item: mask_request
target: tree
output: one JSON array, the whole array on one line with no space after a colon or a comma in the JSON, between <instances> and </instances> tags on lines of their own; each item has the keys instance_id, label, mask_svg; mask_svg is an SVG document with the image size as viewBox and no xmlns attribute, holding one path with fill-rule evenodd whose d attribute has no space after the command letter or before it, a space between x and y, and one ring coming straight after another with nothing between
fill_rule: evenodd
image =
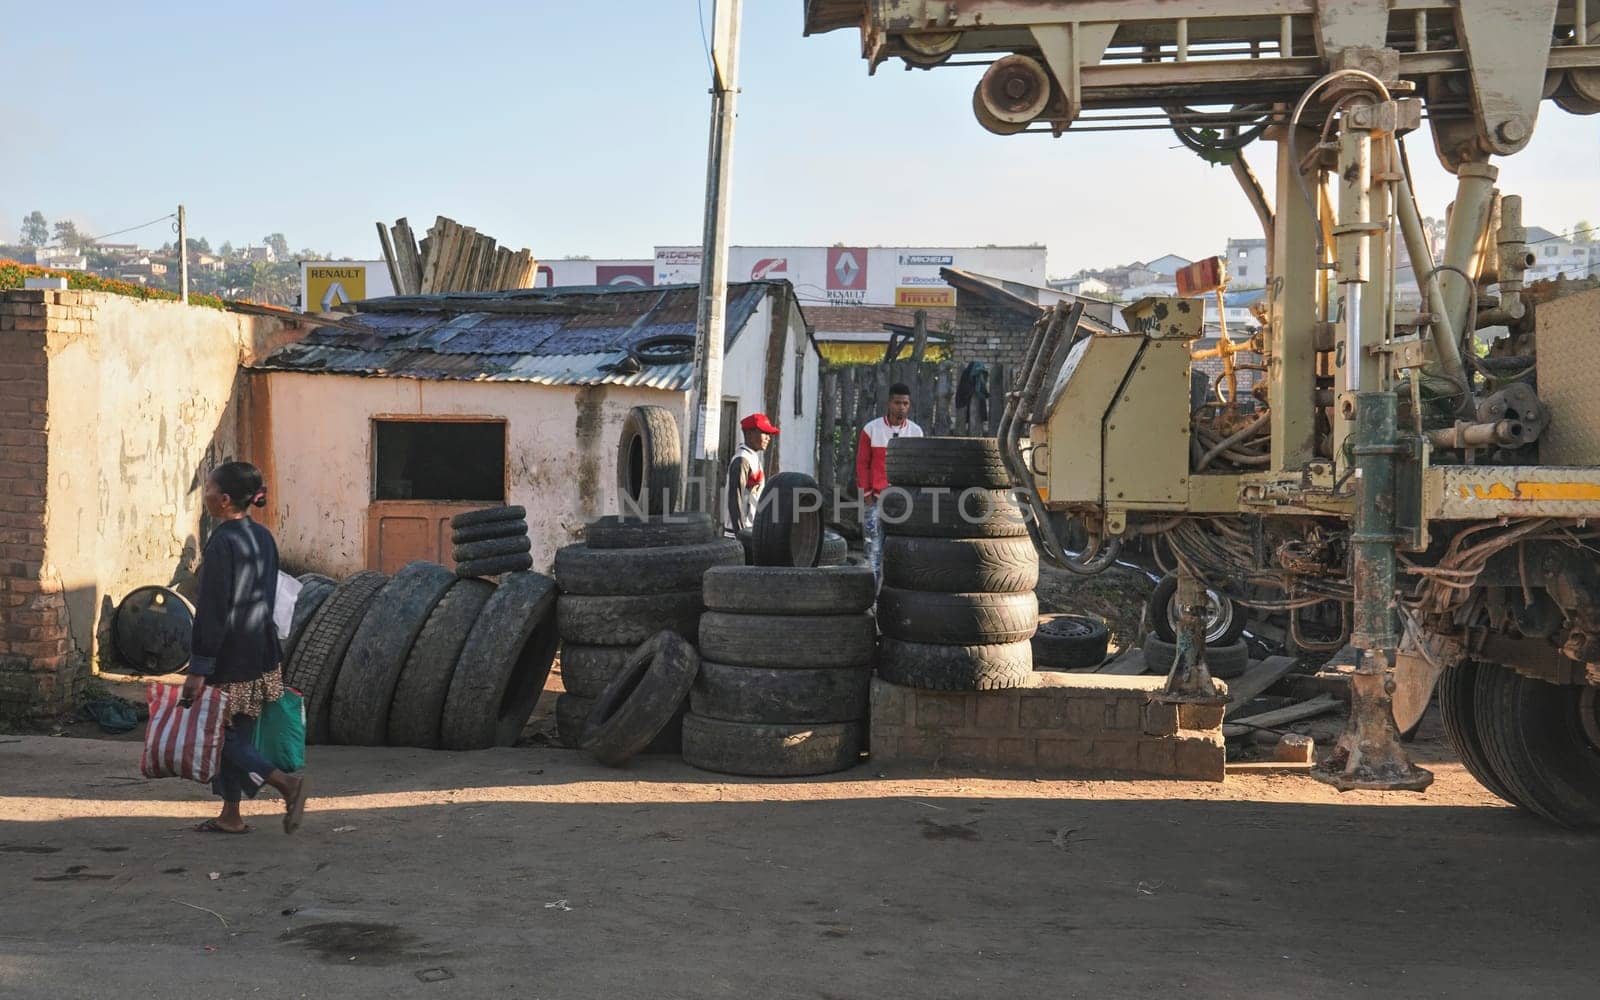
<instances>
[{"instance_id":1,"label":"tree","mask_svg":"<svg viewBox=\"0 0 1600 1000\"><path fill-rule=\"evenodd\" d=\"M186 240L186 245L188 250L191 254L196 253L200 253L210 255L212 251L207 238L202 237L198 239L190 238Z\"/></svg>"},{"instance_id":2,"label":"tree","mask_svg":"<svg viewBox=\"0 0 1600 1000\"><path fill-rule=\"evenodd\" d=\"M1571 233L1571 238L1574 243L1581 244L1589 244L1595 242L1594 225L1585 219L1581 219L1574 224Z\"/></svg>"},{"instance_id":3,"label":"tree","mask_svg":"<svg viewBox=\"0 0 1600 1000\"><path fill-rule=\"evenodd\" d=\"M70 220L62 220L54 223L53 232L55 241L64 248L77 249L83 242L83 238L79 233L75 224Z\"/></svg>"},{"instance_id":4,"label":"tree","mask_svg":"<svg viewBox=\"0 0 1600 1000\"><path fill-rule=\"evenodd\" d=\"M20 238L21 244L37 247L42 246L50 240L50 228L47 220L41 211L35 210L23 220Z\"/></svg>"},{"instance_id":5,"label":"tree","mask_svg":"<svg viewBox=\"0 0 1600 1000\"><path fill-rule=\"evenodd\" d=\"M273 233L263 239L264 244L271 249L276 257L281 260L287 260L290 256L290 249L285 236L281 233Z\"/></svg>"},{"instance_id":6,"label":"tree","mask_svg":"<svg viewBox=\"0 0 1600 1000\"><path fill-rule=\"evenodd\" d=\"M219 254L225 258L231 258L235 252L231 242L225 241L219 249Z\"/></svg>"}]
</instances>

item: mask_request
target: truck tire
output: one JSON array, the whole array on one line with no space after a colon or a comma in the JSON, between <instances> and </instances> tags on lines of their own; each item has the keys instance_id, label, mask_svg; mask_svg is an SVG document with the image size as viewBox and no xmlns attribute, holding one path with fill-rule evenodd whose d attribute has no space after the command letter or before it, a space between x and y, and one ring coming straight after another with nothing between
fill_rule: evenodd
<instances>
[{"instance_id":1,"label":"truck tire","mask_svg":"<svg viewBox=\"0 0 1600 1000\"><path fill-rule=\"evenodd\" d=\"M1439 678L1437 692L1441 722L1447 739L1466 770L1489 791L1506 802L1528 811L1513 795L1505 782L1491 765L1477 728L1475 708L1475 690L1479 664L1469 660L1446 669Z\"/></svg>"},{"instance_id":2,"label":"truck tire","mask_svg":"<svg viewBox=\"0 0 1600 1000\"><path fill-rule=\"evenodd\" d=\"M1523 806L1556 824L1577 829L1600 827L1600 759L1576 726L1580 689L1562 687L1520 676L1507 667L1481 665L1475 687L1477 729L1495 771Z\"/></svg>"},{"instance_id":3,"label":"truck tire","mask_svg":"<svg viewBox=\"0 0 1600 1000\"><path fill-rule=\"evenodd\" d=\"M854 567L815 568L723 566L709 570L704 576L705 605L710 610L746 614L808 615L851 615L869 610L875 602L875 580L870 570Z\"/></svg>"},{"instance_id":4,"label":"truck tire","mask_svg":"<svg viewBox=\"0 0 1600 1000\"><path fill-rule=\"evenodd\" d=\"M1220 591L1207 587L1206 592L1210 609L1207 615L1206 641L1208 645L1226 646L1238 641L1246 628L1247 620L1245 609ZM1178 582L1176 576L1167 576L1158 583L1149 600L1149 620L1156 635L1168 643L1175 643L1180 613L1176 597Z\"/></svg>"},{"instance_id":5,"label":"truck tire","mask_svg":"<svg viewBox=\"0 0 1600 1000\"><path fill-rule=\"evenodd\" d=\"M892 487L882 495L880 510L885 535L945 538L998 538L1027 536L1028 528L1022 509L1010 491L972 487L957 489L930 487Z\"/></svg>"},{"instance_id":6,"label":"truck tire","mask_svg":"<svg viewBox=\"0 0 1600 1000\"><path fill-rule=\"evenodd\" d=\"M1106 658L1109 642L1109 633L1105 621L1095 616L1075 614L1056 614L1041 616L1035 636L1031 639L1035 668L1070 670L1099 666Z\"/></svg>"},{"instance_id":7,"label":"truck tire","mask_svg":"<svg viewBox=\"0 0 1600 1000\"><path fill-rule=\"evenodd\" d=\"M966 645L945 645L907 642L885 637L877 661L877 674L888 683L919 689L950 691L997 690L1024 686L1033 671L1031 644L1027 641L998 644Z\"/></svg>"},{"instance_id":8,"label":"truck tire","mask_svg":"<svg viewBox=\"0 0 1600 1000\"><path fill-rule=\"evenodd\" d=\"M1242 676L1248 669L1249 653L1247 644L1241 640L1228 645L1215 646L1207 645L1205 656L1208 670L1213 678L1226 680ZM1177 648L1175 643L1163 640L1152 633L1146 639L1143 650L1146 657L1146 673L1167 674L1176 658Z\"/></svg>"},{"instance_id":9,"label":"truck tire","mask_svg":"<svg viewBox=\"0 0 1600 1000\"><path fill-rule=\"evenodd\" d=\"M554 620L556 588L552 578L526 571L507 576L486 603L465 642L452 679L441 720L440 744L444 749L465 750L512 745L536 707L560 642Z\"/></svg>"},{"instance_id":10,"label":"truck tire","mask_svg":"<svg viewBox=\"0 0 1600 1000\"><path fill-rule=\"evenodd\" d=\"M528 522L524 519L497 521L452 530L451 543L457 545L491 539L522 537L528 534Z\"/></svg>"},{"instance_id":11,"label":"truck tire","mask_svg":"<svg viewBox=\"0 0 1600 1000\"><path fill-rule=\"evenodd\" d=\"M426 620L456 578L441 565L415 560L397 572L374 598L349 645L335 688L330 713L330 737L334 743L355 746L386 746L387 724L394 692L411 647Z\"/></svg>"},{"instance_id":12,"label":"truck tire","mask_svg":"<svg viewBox=\"0 0 1600 1000\"><path fill-rule=\"evenodd\" d=\"M579 749L584 729L596 699L592 697L582 697L570 694L562 694L556 700L554 712L558 736L562 745L575 750ZM681 755L682 720L687 709L686 704L641 754L646 755Z\"/></svg>"},{"instance_id":13,"label":"truck tire","mask_svg":"<svg viewBox=\"0 0 1600 1000\"><path fill-rule=\"evenodd\" d=\"M886 455L886 473L890 485L905 486L1005 489L1012 485L995 439L986 437L924 437L920 438L896 438L890 441Z\"/></svg>"},{"instance_id":14,"label":"truck tire","mask_svg":"<svg viewBox=\"0 0 1600 1000\"><path fill-rule=\"evenodd\" d=\"M848 555L848 544L844 537L830 530L824 529L822 545L819 560L819 566L834 566L843 565Z\"/></svg>"},{"instance_id":15,"label":"truck tire","mask_svg":"<svg viewBox=\"0 0 1600 1000\"><path fill-rule=\"evenodd\" d=\"M636 514L667 514L678 510L682 459L680 435L676 419L670 410L660 406L634 406L625 419L618 448L618 488L624 512Z\"/></svg>"},{"instance_id":16,"label":"truck tire","mask_svg":"<svg viewBox=\"0 0 1600 1000\"><path fill-rule=\"evenodd\" d=\"M884 557L884 585L894 588L954 593L1021 593L1034 591L1039 577L1039 559L1031 539L1025 537L959 539L910 537L886 535Z\"/></svg>"},{"instance_id":17,"label":"truck tire","mask_svg":"<svg viewBox=\"0 0 1600 1000\"><path fill-rule=\"evenodd\" d=\"M482 580L462 579L456 581L435 606L411 647L397 683L389 711L387 741L389 745L434 749L438 747L443 710L458 659L472 628L495 589L494 585Z\"/></svg>"},{"instance_id":18,"label":"truck tire","mask_svg":"<svg viewBox=\"0 0 1600 1000\"><path fill-rule=\"evenodd\" d=\"M562 641L584 645L613 645L636 646L662 630L670 630L686 637L695 636L704 606L699 588L693 590L649 595L562 595L556 609Z\"/></svg>"},{"instance_id":19,"label":"truck tire","mask_svg":"<svg viewBox=\"0 0 1600 1000\"><path fill-rule=\"evenodd\" d=\"M755 516L752 537L752 553L757 566L816 567L820 559L823 536L823 507L820 489L815 479L802 473L786 472L775 475L763 489Z\"/></svg>"},{"instance_id":20,"label":"truck tire","mask_svg":"<svg viewBox=\"0 0 1600 1000\"><path fill-rule=\"evenodd\" d=\"M713 541L718 537L717 524L709 515L699 511L641 518L632 516L607 515L590 522L585 526L585 542L592 549L635 549L698 544Z\"/></svg>"},{"instance_id":21,"label":"truck tire","mask_svg":"<svg viewBox=\"0 0 1600 1000\"><path fill-rule=\"evenodd\" d=\"M698 544L640 549L594 549L584 544L568 545L556 551L553 573L564 594L613 596L654 594L699 589L707 571L714 567L743 565L744 549L736 539L726 538Z\"/></svg>"},{"instance_id":22,"label":"truck tire","mask_svg":"<svg viewBox=\"0 0 1600 1000\"><path fill-rule=\"evenodd\" d=\"M459 564L505 556L519 555L531 551L531 538L525 533L517 536L494 538L462 543L454 546L452 554L455 562Z\"/></svg>"},{"instance_id":23,"label":"truck tire","mask_svg":"<svg viewBox=\"0 0 1600 1000\"><path fill-rule=\"evenodd\" d=\"M337 582L328 577L318 574L306 574L298 579L302 585L294 606L289 637L283 642L282 655L284 664L290 662L295 648L314 614L337 587Z\"/></svg>"},{"instance_id":24,"label":"truck tire","mask_svg":"<svg viewBox=\"0 0 1600 1000\"><path fill-rule=\"evenodd\" d=\"M775 669L807 669L861 667L871 663L877 639L871 614L838 615L786 615L707 612L701 618L698 632L701 656L714 662Z\"/></svg>"},{"instance_id":25,"label":"truck tire","mask_svg":"<svg viewBox=\"0 0 1600 1000\"><path fill-rule=\"evenodd\" d=\"M457 530L492 524L502 524L506 522L525 521L526 509L519 505L490 507L466 512L453 516L450 521L452 529Z\"/></svg>"},{"instance_id":26,"label":"truck tire","mask_svg":"<svg viewBox=\"0 0 1600 1000\"><path fill-rule=\"evenodd\" d=\"M750 724L703 718L691 712L683 718L683 761L697 768L717 773L767 777L794 777L843 771L858 764L867 726L861 722L821 724Z\"/></svg>"},{"instance_id":27,"label":"truck tire","mask_svg":"<svg viewBox=\"0 0 1600 1000\"><path fill-rule=\"evenodd\" d=\"M1024 642L1033 637L1038 619L1037 597L1032 592L1012 594L968 593L936 593L886 587L880 590L878 602L878 621L883 634L906 642L931 644L972 645Z\"/></svg>"},{"instance_id":28,"label":"truck tire","mask_svg":"<svg viewBox=\"0 0 1600 1000\"><path fill-rule=\"evenodd\" d=\"M560 653L560 672L564 688L570 694L589 699L597 697L621 669L635 648L626 646L596 646L572 644L563 644Z\"/></svg>"},{"instance_id":29,"label":"truck tire","mask_svg":"<svg viewBox=\"0 0 1600 1000\"><path fill-rule=\"evenodd\" d=\"M735 666L704 661L690 694L690 711L701 717L736 722L772 724L853 722L867 717L871 670L862 668L816 669L775 669Z\"/></svg>"},{"instance_id":30,"label":"truck tire","mask_svg":"<svg viewBox=\"0 0 1600 1000\"><path fill-rule=\"evenodd\" d=\"M337 586L310 620L285 671L285 682L302 693L305 703L307 743L322 744L329 742L329 717L337 680L347 650L370 604L389 579L384 573L364 571L348 577Z\"/></svg>"},{"instance_id":31,"label":"truck tire","mask_svg":"<svg viewBox=\"0 0 1600 1000\"><path fill-rule=\"evenodd\" d=\"M599 762L615 768L645 750L682 710L700 666L700 658L688 641L675 633L664 630L639 646L595 702L584 727L581 747Z\"/></svg>"}]
</instances>

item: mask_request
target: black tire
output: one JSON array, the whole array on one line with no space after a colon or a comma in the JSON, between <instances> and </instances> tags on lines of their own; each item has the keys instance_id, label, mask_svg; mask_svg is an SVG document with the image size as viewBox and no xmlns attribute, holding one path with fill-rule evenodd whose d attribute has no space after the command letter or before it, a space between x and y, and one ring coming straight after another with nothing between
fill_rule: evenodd
<instances>
[{"instance_id":1,"label":"black tire","mask_svg":"<svg viewBox=\"0 0 1600 1000\"><path fill-rule=\"evenodd\" d=\"M949 538L1001 538L1026 536L1029 530L1022 509L1010 491L972 487L960 489L932 487L902 487L892 486L882 494L880 510L885 535Z\"/></svg>"},{"instance_id":2,"label":"black tire","mask_svg":"<svg viewBox=\"0 0 1600 1000\"><path fill-rule=\"evenodd\" d=\"M1109 643L1109 632L1104 620L1094 616L1075 614L1055 614L1041 617L1035 634L1031 641L1036 669L1070 670L1098 666L1105 661Z\"/></svg>"},{"instance_id":3,"label":"black tire","mask_svg":"<svg viewBox=\"0 0 1600 1000\"><path fill-rule=\"evenodd\" d=\"M665 631L655 635L638 647L618 674L596 700L585 725L581 747L599 762L618 767L645 750L682 710L701 663L692 645L676 633Z\"/></svg>"},{"instance_id":4,"label":"black tire","mask_svg":"<svg viewBox=\"0 0 1600 1000\"><path fill-rule=\"evenodd\" d=\"M1243 607L1234 602L1224 593L1213 588L1207 588L1208 601L1216 610L1208 614L1207 645L1228 646L1241 638L1247 624L1247 616ZM1158 583L1150 598L1148 618L1156 635L1165 642L1172 643L1176 641L1179 611L1176 600L1178 579L1174 576L1167 576Z\"/></svg>"},{"instance_id":5,"label":"black tire","mask_svg":"<svg viewBox=\"0 0 1600 1000\"><path fill-rule=\"evenodd\" d=\"M1475 705L1475 690L1479 665L1473 661L1464 661L1445 670L1438 681L1437 690L1441 722L1447 739L1466 770L1484 787L1502 800L1524 809L1491 764L1477 728Z\"/></svg>"},{"instance_id":6,"label":"black tire","mask_svg":"<svg viewBox=\"0 0 1600 1000\"><path fill-rule=\"evenodd\" d=\"M385 574L363 570L341 582L312 617L285 672L285 682L302 693L305 704L307 743L324 744L329 741L329 715L337 680L346 652L372 601L389 580Z\"/></svg>"},{"instance_id":7,"label":"black tire","mask_svg":"<svg viewBox=\"0 0 1600 1000\"><path fill-rule=\"evenodd\" d=\"M524 507L519 505L490 507L458 514L451 518L451 528L457 530L491 524L499 524L504 522L525 521L526 511Z\"/></svg>"},{"instance_id":8,"label":"black tire","mask_svg":"<svg viewBox=\"0 0 1600 1000\"><path fill-rule=\"evenodd\" d=\"M705 605L710 610L748 614L809 615L851 615L869 610L875 602L875 581L871 571L855 567L826 567L822 568L725 566L712 569L704 575Z\"/></svg>"},{"instance_id":9,"label":"black tire","mask_svg":"<svg viewBox=\"0 0 1600 1000\"><path fill-rule=\"evenodd\" d=\"M757 566L816 567L820 561L823 536L823 506L820 488L813 477L800 473L788 472L775 475L763 489L755 516L752 538L753 561Z\"/></svg>"},{"instance_id":10,"label":"black tire","mask_svg":"<svg viewBox=\"0 0 1600 1000\"><path fill-rule=\"evenodd\" d=\"M505 521L498 521L452 530L451 543L456 545L492 539L521 537L528 534L528 522L524 519Z\"/></svg>"},{"instance_id":11,"label":"black tire","mask_svg":"<svg viewBox=\"0 0 1600 1000\"><path fill-rule=\"evenodd\" d=\"M968 645L949 645L906 642L886 637L882 643L876 665L878 675L889 683L926 690L964 691L1009 689L1026 685L1033 670L1031 644L1027 641L998 644Z\"/></svg>"},{"instance_id":12,"label":"black tire","mask_svg":"<svg viewBox=\"0 0 1600 1000\"><path fill-rule=\"evenodd\" d=\"M592 549L636 549L701 544L715 540L720 535L716 523L711 516L702 512L690 512L642 518L633 516L608 515L589 522L585 528L584 542Z\"/></svg>"},{"instance_id":13,"label":"black tire","mask_svg":"<svg viewBox=\"0 0 1600 1000\"><path fill-rule=\"evenodd\" d=\"M1579 830L1600 827L1600 757L1577 726L1581 688L1566 688L1521 676L1504 667L1480 665L1475 688L1477 730L1496 774L1502 779L1519 804L1554 823Z\"/></svg>"},{"instance_id":14,"label":"black tire","mask_svg":"<svg viewBox=\"0 0 1600 1000\"><path fill-rule=\"evenodd\" d=\"M337 582L328 577L317 574L306 574L298 579L302 586L296 598L289 636L283 643L282 654L283 662L288 663L292 659L293 653L314 614L337 587Z\"/></svg>"},{"instance_id":15,"label":"black tire","mask_svg":"<svg viewBox=\"0 0 1600 1000\"><path fill-rule=\"evenodd\" d=\"M687 638L696 634L703 607L700 589L693 590L659 594L619 596L599 595L563 595L559 601L557 615L562 641L583 645L638 645L662 630L671 630Z\"/></svg>"},{"instance_id":16,"label":"black tire","mask_svg":"<svg viewBox=\"0 0 1600 1000\"><path fill-rule=\"evenodd\" d=\"M867 725L861 722L777 725L740 723L703 718L691 712L683 720L683 760L696 768L717 773L767 777L793 777L843 771L859 763Z\"/></svg>"},{"instance_id":17,"label":"black tire","mask_svg":"<svg viewBox=\"0 0 1600 1000\"><path fill-rule=\"evenodd\" d=\"M736 666L704 661L690 694L690 710L700 717L747 723L830 723L856 721L867 717L871 671L863 668L822 669L773 669Z\"/></svg>"},{"instance_id":18,"label":"black tire","mask_svg":"<svg viewBox=\"0 0 1600 1000\"><path fill-rule=\"evenodd\" d=\"M495 589L493 584L480 580L466 579L455 581L430 614L407 655L389 710L387 740L390 746L410 746L431 749L438 748L444 706L460 653L472 628Z\"/></svg>"},{"instance_id":19,"label":"black tire","mask_svg":"<svg viewBox=\"0 0 1600 1000\"><path fill-rule=\"evenodd\" d=\"M592 697L582 697L570 694L562 694L556 700L554 713L558 736L563 746L576 750L580 748L583 732L596 699ZM643 755L666 754L676 756L681 753L682 721L687 709L686 704L642 753Z\"/></svg>"},{"instance_id":20,"label":"black tire","mask_svg":"<svg viewBox=\"0 0 1600 1000\"><path fill-rule=\"evenodd\" d=\"M700 619L699 640L702 658L716 662L775 669L808 669L861 667L871 663L877 642L872 616L866 613L850 615L766 615L707 612Z\"/></svg>"},{"instance_id":21,"label":"black tire","mask_svg":"<svg viewBox=\"0 0 1600 1000\"><path fill-rule=\"evenodd\" d=\"M531 555L521 554L496 556L456 563L455 572L457 576L463 578L484 578L525 571L531 569L533 562Z\"/></svg>"},{"instance_id":22,"label":"black tire","mask_svg":"<svg viewBox=\"0 0 1600 1000\"><path fill-rule=\"evenodd\" d=\"M902 438L890 440L886 455L886 473L890 485L910 487L915 486L1004 489L1012 485L995 439L984 437L938 437Z\"/></svg>"},{"instance_id":23,"label":"black tire","mask_svg":"<svg viewBox=\"0 0 1600 1000\"><path fill-rule=\"evenodd\" d=\"M888 535L885 539L884 564L884 584L892 588L954 593L1021 593L1034 591L1039 577L1039 559L1031 539L1026 537L957 539L911 537Z\"/></svg>"},{"instance_id":24,"label":"black tire","mask_svg":"<svg viewBox=\"0 0 1600 1000\"><path fill-rule=\"evenodd\" d=\"M836 566L843 565L848 555L848 544L844 537L830 530L825 530L819 560L819 566Z\"/></svg>"},{"instance_id":25,"label":"black tire","mask_svg":"<svg viewBox=\"0 0 1600 1000\"><path fill-rule=\"evenodd\" d=\"M676 419L670 410L659 406L634 406L625 419L618 450L618 489L623 511L635 514L668 514L681 508L679 499L682 457L680 435Z\"/></svg>"},{"instance_id":26,"label":"black tire","mask_svg":"<svg viewBox=\"0 0 1600 1000\"><path fill-rule=\"evenodd\" d=\"M568 693L584 698L593 699L600 694L620 670L634 650L632 646L593 646L563 643L560 653L560 670L563 686Z\"/></svg>"},{"instance_id":27,"label":"black tire","mask_svg":"<svg viewBox=\"0 0 1600 1000\"><path fill-rule=\"evenodd\" d=\"M973 645L1024 642L1033 637L1038 619L1038 605L1035 593L934 593L887 587L881 589L878 600L878 622L883 634L906 642L955 645Z\"/></svg>"},{"instance_id":28,"label":"black tire","mask_svg":"<svg viewBox=\"0 0 1600 1000\"><path fill-rule=\"evenodd\" d=\"M1208 670L1214 678L1226 680L1241 676L1248 670L1249 652L1247 644L1241 640L1231 644L1216 646L1207 645L1205 656ZM1176 644L1161 639L1153 633L1146 638L1143 650L1146 660L1146 673L1165 674L1169 672L1176 657Z\"/></svg>"},{"instance_id":29,"label":"black tire","mask_svg":"<svg viewBox=\"0 0 1600 1000\"><path fill-rule=\"evenodd\" d=\"M520 555L531 551L531 538L525 533L517 536L486 539L458 544L453 547L453 559L458 564L504 556Z\"/></svg>"},{"instance_id":30,"label":"black tire","mask_svg":"<svg viewBox=\"0 0 1600 1000\"><path fill-rule=\"evenodd\" d=\"M434 609L456 578L450 571L434 563L414 561L397 572L374 598L349 646L334 691L330 714L330 737L334 743L357 746L384 746L387 742L387 725L394 692L413 642Z\"/></svg>"},{"instance_id":31,"label":"black tire","mask_svg":"<svg viewBox=\"0 0 1600 1000\"><path fill-rule=\"evenodd\" d=\"M579 595L643 595L699 589L707 571L714 567L743 565L744 549L736 539L726 538L692 545L636 549L594 549L584 544L569 545L557 550L554 563L554 575L564 593Z\"/></svg>"},{"instance_id":32,"label":"black tire","mask_svg":"<svg viewBox=\"0 0 1600 1000\"><path fill-rule=\"evenodd\" d=\"M554 619L557 590L553 579L536 573L515 573L506 577L487 601L465 642L450 685L441 720L440 744L444 749L464 750L513 745L538 703L560 642Z\"/></svg>"}]
</instances>

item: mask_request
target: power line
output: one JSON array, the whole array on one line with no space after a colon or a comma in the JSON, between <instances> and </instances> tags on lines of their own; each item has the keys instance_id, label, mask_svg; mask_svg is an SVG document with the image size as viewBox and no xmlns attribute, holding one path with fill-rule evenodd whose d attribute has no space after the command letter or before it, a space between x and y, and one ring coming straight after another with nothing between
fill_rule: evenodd
<instances>
[{"instance_id":1,"label":"power line","mask_svg":"<svg viewBox=\"0 0 1600 1000\"><path fill-rule=\"evenodd\" d=\"M111 237L146 228L167 220L176 218L176 213L170 213L150 221L134 226L92 237L79 237L80 245L97 243L101 240ZM65 245L60 243L47 243L40 246L40 249L61 247Z\"/></svg>"},{"instance_id":2,"label":"power line","mask_svg":"<svg viewBox=\"0 0 1600 1000\"><path fill-rule=\"evenodd\" d=\"M703 0L696 0L696 5L702 44L709 74L714 77L715 73L708 36L707 35L704 17Z\"/></svg>"}]
</instances>

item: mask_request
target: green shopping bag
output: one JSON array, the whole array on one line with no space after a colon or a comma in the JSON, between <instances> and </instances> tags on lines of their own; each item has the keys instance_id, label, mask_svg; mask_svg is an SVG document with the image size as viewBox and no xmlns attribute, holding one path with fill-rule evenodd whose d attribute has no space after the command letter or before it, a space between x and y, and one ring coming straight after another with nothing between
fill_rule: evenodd
<instances>
[{"instance_id":1,"label":"green shopping bag","mask_svg":"<svg viewBox=\"0 0 1600 1000\"><path fill-rule=\"evenodd\" d=\"M304 766L306 733L304 698L299 691L286 686L282 697L265 705L254 729L254 746L282 772L296 772Z\"/></svg>"}]
</instances>

